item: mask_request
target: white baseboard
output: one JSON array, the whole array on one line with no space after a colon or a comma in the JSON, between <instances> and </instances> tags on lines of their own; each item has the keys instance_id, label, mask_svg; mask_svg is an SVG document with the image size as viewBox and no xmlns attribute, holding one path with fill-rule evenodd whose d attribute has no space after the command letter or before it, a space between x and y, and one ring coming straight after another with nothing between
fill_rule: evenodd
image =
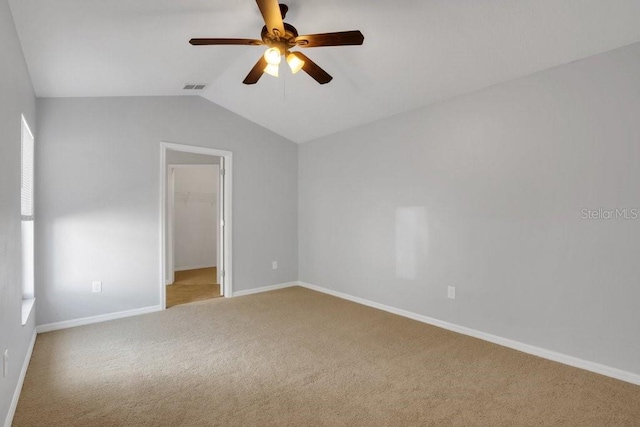
<instances>
[{"instance_id":1,"label":"white baseboard","mask_svg":"<svg viewBox=\"0 0 640 427\"><path fill-rule=\"evenodd\" d=\"M6 427L11 427L19 399L26 375L27 371L34 347L36 339L37 332L34 330L28 350L24 360L17 384L14 393L4 425Z\"/></svg>"},{"instance_id":2,"label":"white baseboard","mask_svg":"<svg viewBox=\"0 0 640 427\"><path fill-rule=\"evenodd\" d=\"M183 271L200 269L209 268L213 268L217 266L215 265L195 265L197 266L179 267L174 267L174 271L176 272L179 271Z\"/></svg>"},{"instance_id":3,"label":"white baseboard","mask_svg":"<svg viewBox=\"0 0 640 427\"><path fill-rule=\"evenodd\" d=\"M634 384L640 385L640 375L626 371L549 350L465 327L408 311L389 306L329 289L303 282L299 282L300 286L316 291L378 309L428 324L483 340L526 353L574 367L582 369L599 374Z\"/></svg>"},{"instance_id":4,"label":"white baseboard","mask_svg":"<svg viewBox=\"0 0 640 427\"><path fill-rule=\"evenodd\" d=\"M157 305L158 306L153 306L130 310L83 318L47 324L37 326L36 329L37 333L41 333L64 329L118 319L128 317L151 313L164 310L161 306Z\"/></svg>"},{"instance_id":5,"label":"white baseboard","mask_svg":"<svg viewBox=\"0 0 640 427\"><path fill-rule=\"evenodd\" d=\"M233 292L233 297L237 297L249 295L266 292L274 290L286 288L295 286L299 286L301 284L298 282L289 282L285 283L267 286L237 292Z\"/></svg>"}]
</instances>

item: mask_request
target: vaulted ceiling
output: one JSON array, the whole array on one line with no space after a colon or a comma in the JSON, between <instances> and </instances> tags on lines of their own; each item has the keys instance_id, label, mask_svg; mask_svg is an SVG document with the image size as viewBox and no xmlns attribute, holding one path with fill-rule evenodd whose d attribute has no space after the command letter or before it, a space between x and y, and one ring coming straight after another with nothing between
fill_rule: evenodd
<instances>
[{"instance_id":1,"label":"vaulted ceiling","mask_svg":"<svg viewBox=\"0 0 640 427\"><path fill-rule=\"evenodd\" d=\"M640 0L393 0L283 0L290 8L285 21L292 24L303 34L359 29L366 38L362 47L309 48L303 52L333 75L334 81L322 86L303 73L292 75L283 65L279 79L265 75L254 87L241 82L264 51L264 47L240 46L193 47L187 43L191 37L220 37L259 38L264 23L254 0L9 0L36 93L40 97L77 97L183 95L194 93L182 90L184 83L208 83L208 87L200 95L295 142L303 142L511 79L640 41Z\"/></svg>"}]
</instances>

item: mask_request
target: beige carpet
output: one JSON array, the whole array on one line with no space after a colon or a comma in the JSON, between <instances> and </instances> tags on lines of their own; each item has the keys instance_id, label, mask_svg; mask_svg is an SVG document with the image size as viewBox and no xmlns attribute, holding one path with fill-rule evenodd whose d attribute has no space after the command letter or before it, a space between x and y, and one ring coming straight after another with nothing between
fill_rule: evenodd
<instances>
[{"instance_id":1,"label":"beige carpet","mask_svg":"<svg viewBox=\"0 0 640 427\"><path fill-rule=\"evenodd\" d=\"M167 308L177 305L219 297L221 296L220 287L217 283L217 270L214 266L213 268L207 268L175 272L174 283L166 288L166 304Z\"/></svg>"},{"instance_id":2,"label":"beige carpet","mask_svg":"<svg viewBox=\"0 0 640 427\"><path fill-rule=\"evenodd\" d=\"M499 426L640 426L640 387L549 361L301 288L291 288L267 293L229 299L216 299L179 306L162 312L38 335L14 422L16 426Z\"/></svg>"}]
</instances>

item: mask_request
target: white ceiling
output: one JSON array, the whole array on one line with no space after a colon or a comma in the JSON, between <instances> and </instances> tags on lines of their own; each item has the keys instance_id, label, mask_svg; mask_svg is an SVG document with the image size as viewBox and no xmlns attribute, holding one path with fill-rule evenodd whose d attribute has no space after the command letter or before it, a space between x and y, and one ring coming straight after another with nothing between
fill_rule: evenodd
<instances>
[{"instance_id":1,"label":"white ceiling","mask_svg":"<svg viewBox=\"0 0 640 427\"><path fill-rule=\"evenodd\" d=\"M231 37L259 39L263 23L257 5L251 0L9 0L36 93L40 97L184 95L183 83L209 83L202 96L293 141L302 142L588 56L640 41L640 0L373 0L284 0L290 9L286 20L303 34L360 29L366 37L363 47L312 48L303 51L335 78L322 87L302 72L294 76L283 65L279 79L264 75L257 85L245 86L241 82L263 52L264 47L236 46L193 47L187 43L191 37Z\"/></svg>"}]
</instances>

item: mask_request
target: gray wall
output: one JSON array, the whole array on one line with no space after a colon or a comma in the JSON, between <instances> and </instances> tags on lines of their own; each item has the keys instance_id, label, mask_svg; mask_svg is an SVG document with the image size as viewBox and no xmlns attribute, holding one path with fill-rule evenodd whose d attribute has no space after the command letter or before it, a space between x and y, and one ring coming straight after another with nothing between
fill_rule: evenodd
<instances>
[{"instance_id":1,"label":"gray wall","mask_svg":"<svg viewBox=\"0 0 640 427\"><path fill-rule=\"evenodd\" d=\"M583 209L640 208L640 43L477 92L301 145L299 161L299 199L300 277L302 281L638 374L640 370L640 309L640 220L583 220ZM447 285L457 286L457 300L447 299Z\"/></svg>"},{"instance_id":2,"label":"gray wall","mask_svg":"<svg viewBox=\"0 0 640 427\"><path fill-rule=\"evenodd\" d=\"M0 204L0 423L4 424L34 329L35 312L31 314L26 326L21 325L22 288L21 283L21 229L20 224L21 152L21 113L25 116L36 139L36 151L39 144L35 120L36 101L7 0L0 0ZM1 376L1 356L7 348L9 352L9 374L5 379ZM35 208L36 221L39 208L36 203Z\"/></svg>"},{"instance_id":3,"label":"gray wall","mask_svg":"<svg viewBox=\"0 0 640 427\"><path fill-rule=\"evenodd\" d=\"M37 257L37 290L41 303L38 314L38 324L43 324L157 305L161 281L159 253L160 141L166 141L233 151L233 255L234 291L238 291L297 280L297 145L199 97L142 97L122 98L38 99L39 140L37 185L40 218L35 232L39 242ZM92 280L103 280L103 293L91 294ZM279 270L271 270L271 260L279 260Z\"/></svg>"}]
</instances>

